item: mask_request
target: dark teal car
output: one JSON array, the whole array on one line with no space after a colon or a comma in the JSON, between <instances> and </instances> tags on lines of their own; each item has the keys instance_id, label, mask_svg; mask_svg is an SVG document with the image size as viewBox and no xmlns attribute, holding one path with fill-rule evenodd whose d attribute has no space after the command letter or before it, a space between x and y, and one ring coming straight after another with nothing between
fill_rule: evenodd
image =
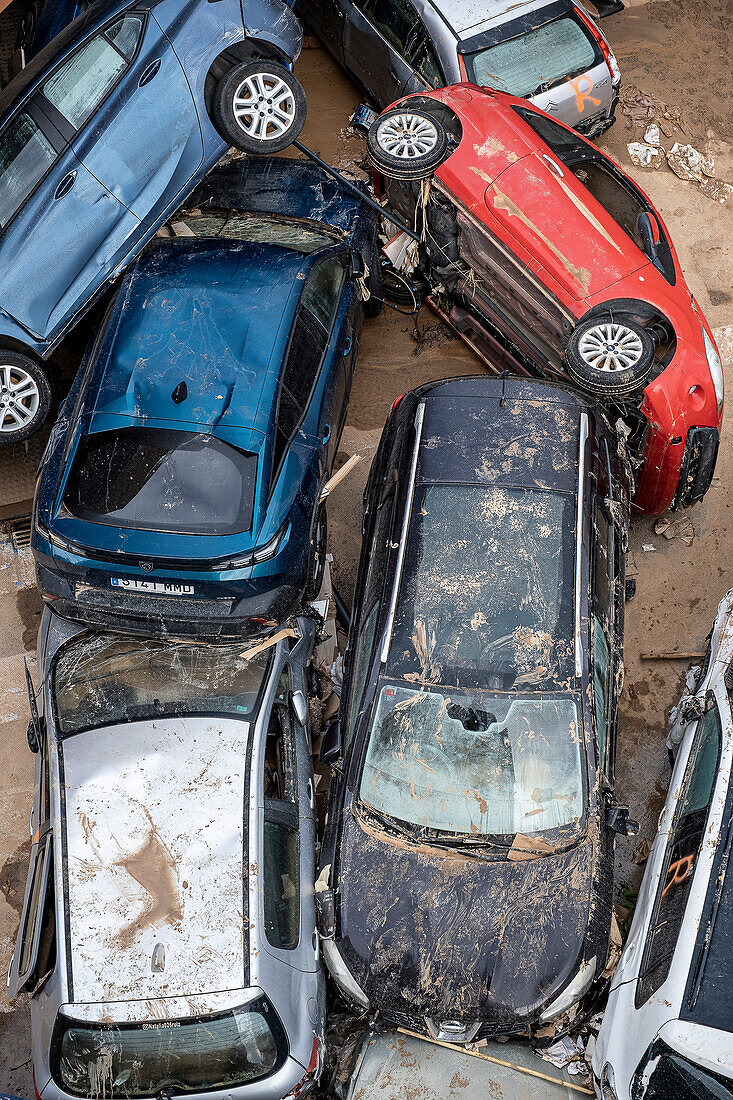
<instances>
[{"instance_id":1,"label":"dark teal car","mask_svg":"<svg viewBox=\"0 0 733 1100\"><path fill-rule=\"evenodd\" d=\"M215 171L194 196L195 212L174 219L171 237L154 241L128 272L88 350L42 459L35 504L32 543L41 594L63 616L125 630L222 638L258 632L286 619L319 587L325 555L326 518L321 492L330 474L344 421L364 315L379 310L375 213L314 164L283 159L249 158Z\"/></svg>"}]
</instances>

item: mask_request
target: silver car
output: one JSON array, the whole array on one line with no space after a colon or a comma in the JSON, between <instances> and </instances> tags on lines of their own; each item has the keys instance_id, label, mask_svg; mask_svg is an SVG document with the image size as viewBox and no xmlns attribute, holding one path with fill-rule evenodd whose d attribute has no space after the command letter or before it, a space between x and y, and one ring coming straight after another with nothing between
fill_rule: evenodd
<instances>
[{"instance_id":1,"label":"silver car","mask_svg":"<svg viewBox=\"0 0 733 1100\"><path fill-rule=\"evenodd\" d=\"M495 88L532 101L537 106L586 135L595 137L613 124L620 85L620 69L607 40L580 3L569 0L526 0L517 4L506 0L355 0L296 0L295 7L342 65L383 109L403 95L464 81Z\"/></svg>"},{"instance_id":2,"label":"silver car","mask_svg":"<svg viewBox=\"0 0 733 1100\"><path fill-rule=\"evenodd\" d=\"M315 812L307 724L306 669L314 641L314 622L298 619L298 636L248 655L242 646L156 640L87 630L46 610L39 637L40 715L33 700L28 742L37 754L35 799L31 819L32 855L18 938L9 973L9 995L30 990L33 1066L38 1094L46 1100L86 1097L221 1096L239 1099L305 1096L317 1086L324 1048L325 988L314 915Z\"/></svg>"}]
</instances>

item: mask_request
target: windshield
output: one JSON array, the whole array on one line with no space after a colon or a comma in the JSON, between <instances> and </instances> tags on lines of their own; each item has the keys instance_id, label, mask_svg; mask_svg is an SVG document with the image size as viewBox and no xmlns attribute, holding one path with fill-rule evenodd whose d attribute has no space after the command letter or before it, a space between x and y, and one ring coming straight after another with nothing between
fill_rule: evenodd
<instances>
[{"instance_id":1,"label":"windshield","mask_svg":"<svg viewBox=\"0 0 733 1100\"><path fill-rule=\"evenodd\" d=\"M157 1096L165 1089L185 1093L242 1085L270 1074L283 1064L287 1055L287 1042L280 1022L266 998L262 995L247 1005L218 1015L194 1020L152 1022L126 1026L92 1025L70 1020L60 1015L54 1047L53 1072L61 1087L72 1095L110 1098Z\"/></svg>"},{"instance_id":2,"label":"windshield","mask_svg":"<svg viewBox=\"0 0 733 1100\"><path fill-rule=\"evenodd\" d=\"M317 223L312 223L298 219L262 213L229 211L215 212L187 213L180 215L171 221L170 228L173 235L231 239L276 245L298 253L308 254L342 240L341 234Z\"/></svg>"},{"instance_id":3,"label":"windshield","mask_svg":"<svg viewBox=\"0 0 733 1100\"><path fill-rule=\"evenodd\" d=\"M583 812L582 754L577 702L570 696L528 696L516 698L435 687L417 690L400 682L381 681L360 786L361 801L379 812L414 825L452 834L512 836L517 833L529 835L557 829L581 819Z\"/></svg>"},{"instance_id":4,"label":"windshield","mask_svg":"<svg viewBox=\"0 0 733 1100\"><path fill-rule=\"evenodd\" d=\"M82 438L76 453L64 498L64 505L73 516L93 522L116 526L172 533L224 535L249 531L252 523L257 465L257 455L244 452L211 435L177 430L135 427L89 435Z\"/></svg>"},{"instance_id":5,"label":"windshield","mask_svg":"<svg viewBox=\"0 0 733 1100\"><path fill-rule=\"evenodd\" d=\"M564 16L518 36L466 55L465 60L469 76L474 83L498 89L520 97L537 94L562 80L584 73L599 61L596 47L589 33L582 24L571 16Z\"/></svg>"},{"instance_id":6,"label":"windshield","mask_svg":"<svg viewBox=\"0 0 733 1100\"><path fill-rule=\"evenodd\" d=\"M391 675L420 682L451 684L461 687L506 690L523 685L565 687L573 674L574 498L547 490L487 488L472 486L437 485L417 488L406 549L405 567L387 668Z\"/></svg>"},{"instance_id":7,"label":"windshield","mask_svg":"<svg viewBox=\"0 0 733 1100\"><path fill-rule=\"evenodd\" d=\"M270 653L260 653L249 661L242 658L243 643L221 646L202 643L91 633L73 640L59 652L52 671L52 683L58 733L61 738L89 729L166 715L222 714L242 718L254 712L268 668Z\"/></svg>"}]
</instances>

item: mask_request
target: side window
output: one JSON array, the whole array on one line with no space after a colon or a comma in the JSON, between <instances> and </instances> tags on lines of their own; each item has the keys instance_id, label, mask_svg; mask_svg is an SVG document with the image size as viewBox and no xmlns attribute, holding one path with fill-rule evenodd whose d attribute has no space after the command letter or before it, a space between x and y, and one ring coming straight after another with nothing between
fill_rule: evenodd
<instances>
[{"instance_id":1,"label":"side window","mask_svg":"<svg viewBox=\"0 0 733 1100\"><path fill-rule=\"evenodd\" d=\"M602 508L597 506L595 511L594 524L593 581L592 587L594 603L599 614L609 626L614 622L614 582L615 572L614 549L614 532L612 524Z\"/></svg>"},{"instance_id":2,"label":"side window","mask_svg":"<svg viewBox=\"0 0 733 1100\"><path fill-rule=\"evenodd\" d=\"M143 22L141 16L129 15L117 22L104 33L95 36L87 42L43 84L43 94L50 104L76 129L82 127L118 81L130 62L142 32Z\"/></svg>"},{"instance_id":3,"label":"side window","mask_svg":"<svg viewBox=\"0 0 733 1100\"><path fill-rule=\"evenodd\" d=\"M338 306L345 274L345 259L342 253L321 261L311 271L304 287L300 303L301 310L307 310L329 335Z\"/></svg>"},{"instance_id":4,"label":"side window","mask_svg":"<svg viewBox=\"0 0 733 1100\"><path fill-rule=\"evenodd\" d=\"M402 56L406 56L406 46L414 33L417 20L416 14L409 0L366 0L363 9L367 16L389 44Z\"/></svg>"},{"instance_id":5,"label":"side window","mask_svg":"<svg viewBox=\"0 0 733 1100\"><path fill-rule=\"evenodd\" d=\"M597 616L593 615L593 635L594 657L593 667L595 711L598 742L599 767L606 768L607 758L610 710L611 701L610 694L610 684L611 666L609 645L602 625Z\"/></svg>"},{"instance_id":6,"label":"side window","mask_svg":"<svg viewBox=\"0 0 733 1100\"><path fill-rule=\"evenodd\" d=\"M292 726L287 708L284 704L276 704L271 713L268 729L265 752L263 787L265 799L284 801L295 806L297 800L296 750Z\"/></svg>"},{"instance_id":7,"label":"side window","mask_svg":"<svg viewBox=\"0 0 733 1100\"><path fill-rule=\"evenodd\" d=\"M348 747L352 740L358 715L362 705L364 692L369 669L379 615L380 603L376 602L369 612L364 622L353 650L353 674L351 678L351 687L349 695L349 708L348 721L344 729L344 748Z\"/></svg>"},{"instance_id":8,"label":"side window","mask_svg":"<svg viewBox=\"0 0 733 1100\"><path fill-rule=\"evenodd\" d=\"M21 931L9 975L10 996L14 996L19 990L32 988L53 969L55 959L55 927L52 836L49 831L40 842L32 869L32 878L23 911Z\"/></svg>"},{"instance_id":9,"label":"side window","mask_svg":"<svg viewBox=\"0 0 733 1100\"><path fill-rule=\"evenodd\" d=\"M266 817L264 825L264 899L265 931L268 942L274 947L287 950L297 948L299 937L299 849L297 829Z\"/></svg>"},{"instance_id":10,"label":"side window","mask_svg":"<svg viewBox=\"0 0 733 1100\"><path fill-rule=\"evenodd\" d=\"M421 76L430 87L437 88L444 83L437 58L432 46L427 30L422 21L418 18L413 32L407 43L406 54L406 59Z\"/></svg>"},{"instance_id":11,"label":"side window","mask_svg":"<svg viewBox=\"0 0 733 1100\"><path fill-rule=\"evenodd\" d=\"M542 141L546 143L559 158L564 161L569 157L587 155L592 151L593 147L586 143L579 137L540 111L527 108L522 106L512 105L514 111L526 122Z\"/></svg>"},{"instance_id":12,"label":"side window","mask_svg":"<svg viewBox=\"0 0 733 1100\"><path fill-rule=\"evenodd\" d=\"M56 160L56 151L28 113L21 112L8 123L0 137L0 231L4 229Z\"/></svg>"},{"instance_id":13,"label":"side window","mask_svg":"<svg viewBox=\"0 0 733 1100\"><path fill-rule=\"evenodd\" d=\"M683 793L677 808L660 875L655 906L648 932L635 998L637 1008L656 992L667 978L683 917L703 836L710 803L714 789L720 752L721 726L717 706L713 702L700 721L688 764Z\"/></svg>"}]
</instances>

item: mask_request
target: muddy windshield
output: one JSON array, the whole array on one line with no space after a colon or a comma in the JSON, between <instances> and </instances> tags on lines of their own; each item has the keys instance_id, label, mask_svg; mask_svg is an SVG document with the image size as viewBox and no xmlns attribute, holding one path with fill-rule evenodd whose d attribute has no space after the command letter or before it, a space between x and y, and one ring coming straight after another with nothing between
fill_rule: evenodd
<instances>
[{"instance_id":1,"label":"muddy windshield","mask_svg":"<svg viewBox=\"0 0 733 1100\"><path fill-rule=\"evenodd\" d=\"M191 236L242 240L254 243L271 244L306 255L344 239L339 232L327 226L298 219L264 213L231 211L211 212L201 213L186 213L175 218L170 224L171 233L176 236Z\"/></svg>"},{"instance_id":2,"label":"muddy windshield","mask_svg":"<svg viewBox=\"0 0 733 1100\"><path fill-rule=\"evenodd\" d=\"M448 684L464 688L507 690L521 686L565 688L573 673L573 610L575 502L570 495L538 489L509 489L474 486L432 485L417 488L406 550L405 567L388 661L389 674L417 682Z\"/></svg>"},{"instance_id":3,"label":"muddy windshield","mask_svg":"<svg viewBox=\"0 0 733 1100\"><path fill-rule=\"evenodd\" d=\"M118 1026L86 1024L59 1016L53 1047L52 1072L62 1089L75 1096L112 1098L152 1097L169 1088L174 1093L186 1093L239 1086L269 1075L283 1064L287 1056L287 1043L282 1026L266 998L260 997L242 1008L195 1020L170 1021Z\"/></svg>"},{"instance_id":4,"label":"muddy windshield","mask_svg":"<svg viewBox=\"0 0 733 1100\"><path fill-rule=\"evenodd\" d=\"M399 821L449 834L510 837L518 833L528 835L547 832L581 821L584 806L583 761L577 702L571 695L511 697L434 687L417 689L395 681L383 680L379 687L360 786L360 799L368 806Z\"/></svg>"},{"instance_id":5,"label":"muddy windshield","mask_svg":"<svg viewBox=\"0 0 733 1100\"><path fill-rule=\"evenodd\" d=\"M476 84L501 90L517 96L530 96L541 92L564 80L584 73L602 60L588 30L573 16L564 16L512 38L466 54L465 59L469 77Z\"/></svg>"},{"instance_id":6,"label":"muddy windshield","mask_svg":"<svg viewBox=\"0 0 733 1100\"><path fill-rule=\"evenodd\" d=\"M241 643L222 646L95 633L82 635L62 648L51 672L58 734L61 738L92 728L163 716L210 714L244 717L254 712L271 656L267 652L247 661L241 655L245 646Z\"/></svg>"}]
</instances>

